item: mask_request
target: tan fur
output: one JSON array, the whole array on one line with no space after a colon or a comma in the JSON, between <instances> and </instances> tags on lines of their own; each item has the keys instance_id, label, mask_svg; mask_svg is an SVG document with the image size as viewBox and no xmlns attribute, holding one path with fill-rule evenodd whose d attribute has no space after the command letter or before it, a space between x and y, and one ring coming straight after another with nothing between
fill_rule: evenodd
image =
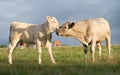
<instances>
[{"instance_id":1,"label":"tan fur","mask_svg":"<svg viewBox=\"0 0 120 75\"><path fill-rule=\"evenodd\" d=\"M59 28L59 30L57 32L58 35L68 37L68 36L73 37L79 40L84 46L84 49L86 53L86 49L85 46L86 48L89 44L91 45L92 59L94 62L94 57L95 47L96 43L100 43L105 40L107 41L107 45L109 53L108 52L110 58L111 45L110 40L111 34L109 25L108 21L103 18L98 18L96 19L88 20L84 20L76 22L74 22L74 26L71 27L73 28L69 28L69 27L72 23L73 26L73 23L68 22L68 21L61 26L63 27ZM98 53L100 54L102 53ZM102 55L98 55L100 56Z\"/></svg>"}]
</instances>

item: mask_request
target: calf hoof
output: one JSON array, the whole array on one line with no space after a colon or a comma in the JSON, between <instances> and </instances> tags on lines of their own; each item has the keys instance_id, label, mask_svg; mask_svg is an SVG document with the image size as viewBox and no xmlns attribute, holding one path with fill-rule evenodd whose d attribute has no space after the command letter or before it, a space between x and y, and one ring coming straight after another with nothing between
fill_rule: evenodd
<instances>
[{"instance_id":1,"label":"calf hoof","mask_svg":"<svg viewBox=\"0 0 120 75\"><path fill-rule=\"evenodd\" d=\"M108 59L112 59L111 54L108 58Z\"/></svg>"},{"instance_id":2,"label":"calf hoof","mask_svg":"<svg viewBox=\"0 0 120 75\"><path fill-rule=\"evenodd\" d=\"M55 60L54 62L51 63L56 64Z\"/></svg>"},{"instance_id":3,"label":"calf hoof","mask_svg":"<svg viewBox=\"0 0 120 75\"><path fill-rule=\"evenodd\" d=\"M101 61L101 57L98 57L98 60Z\"/></svg>"},{"instance_id":4,"label":"calf hoof","mask_svg":"<svg viewBox=\"0 0 120 75\"><path fill-rule=\"evenodd\" d=\"M7 63L12 64L12 62L10 61Z\"/></svg>"},{"instance_id":5,"label":"calf hoof","mask_svg":"<svg viewBox=\"0 0 120 75\"><path fill-rule=\"evenodd\" d=\"M95 61L95 59L92 59L92 63L96 62Z\"/></svg>"},{"instance_id":6,"label":"calf hoof","mask_svg":"<svg viewBox=\"0 0 120 75\"><path fill-rule=\"evenodd\" d=\"M43 64L41 63L43 62L38 62L39 65Z\"/></svg>"}]
</instances>

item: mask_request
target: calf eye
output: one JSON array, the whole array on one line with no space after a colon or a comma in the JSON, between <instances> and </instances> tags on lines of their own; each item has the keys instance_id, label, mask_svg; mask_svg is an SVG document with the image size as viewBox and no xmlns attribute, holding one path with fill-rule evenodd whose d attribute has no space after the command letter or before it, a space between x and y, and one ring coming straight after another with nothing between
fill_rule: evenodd
<instances>
[{"instance_id":1,"label":"calf eye","mask_svg":"<svg viewBox=\"0 0 120 75\"><path fill-rule=\"evenodd\" d=\"M68 27L63 27L66 29Z\"/></svg>"}]
</instances>

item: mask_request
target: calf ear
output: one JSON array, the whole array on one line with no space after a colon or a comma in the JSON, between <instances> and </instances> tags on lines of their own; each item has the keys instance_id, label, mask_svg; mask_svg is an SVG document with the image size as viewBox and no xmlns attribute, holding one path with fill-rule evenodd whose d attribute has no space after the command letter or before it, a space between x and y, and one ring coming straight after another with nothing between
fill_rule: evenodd
<instances>
[{"instance_id":1,"label":"calf ear","mask_svg":"<svg viewBox=\"0 0 120 75\"><path fill-rule=\"evenodd\" d=\"M49 23L51 19L51 18L52 17L48 16L46 18Z\"/></svg>"},{"instance_id":2,"label":"calf ear","mask_svg":"<svg viewBox=\"0 0 120 75\"><path fill-rule=\"evenodd\" d=\"M75 23L73 21L70 25L69 23L69 29L73 27L74 27Z\"/></svg>"}]
</instances>

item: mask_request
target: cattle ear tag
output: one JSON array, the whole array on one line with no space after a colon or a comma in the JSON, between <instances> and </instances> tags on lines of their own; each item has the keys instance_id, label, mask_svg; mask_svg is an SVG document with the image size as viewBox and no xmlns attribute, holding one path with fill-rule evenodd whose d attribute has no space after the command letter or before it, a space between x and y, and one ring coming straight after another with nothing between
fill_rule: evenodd
<instances>
[{"instance_id":1,"label":"cattle ear tag","mask_svg":"<svg viewBox=\"0 0 120 75\"><path fill-rule=\"evenodd\" d=\"M69 26L69 29L73 27L75 24L73 21Z\"/></svg>"}]
</instances>

